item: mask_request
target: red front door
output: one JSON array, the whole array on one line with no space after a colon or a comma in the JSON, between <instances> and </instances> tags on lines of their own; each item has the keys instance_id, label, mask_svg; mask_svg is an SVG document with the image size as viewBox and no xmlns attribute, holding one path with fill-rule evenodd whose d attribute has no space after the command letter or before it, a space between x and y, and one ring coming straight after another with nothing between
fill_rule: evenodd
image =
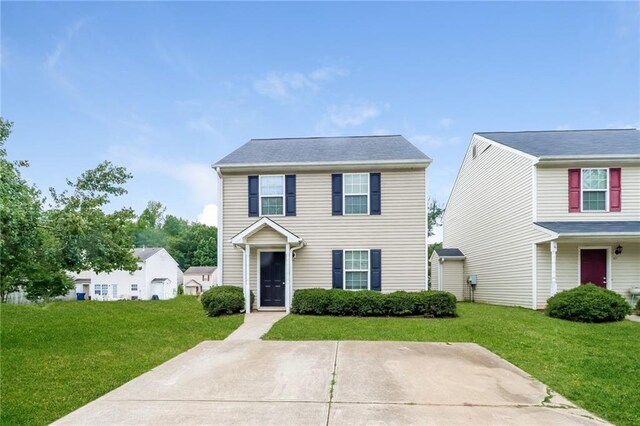
<instances>
[{"instance_id":1,"label":"red front door","mask_svg":"<svg viewBox=\"0 0 640 426\"><path fill-rule=\"evenodd\" d=\"M607 249L582 249L580 259L580 284L592 283L604 288L606 288L607 276Z\"/></svg>"}]
</instances>

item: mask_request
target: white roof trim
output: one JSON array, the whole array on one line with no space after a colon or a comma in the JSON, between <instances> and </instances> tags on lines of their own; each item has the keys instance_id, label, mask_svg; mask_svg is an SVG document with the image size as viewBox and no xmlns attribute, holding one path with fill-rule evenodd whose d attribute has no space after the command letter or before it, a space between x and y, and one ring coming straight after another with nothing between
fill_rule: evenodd
<instances>
[{"instance_id":1,"label":"white roof trim","mask_svg":"<svg viewBox=\"0 0 640 426\"><path fill-rule=\"evenodd\" d=\"M495 145L508 151L522 156L527 158L536 162L538 161L539 157L535 156L509 146L488 138L480 135L476 133L472 136L476 136L479 140L490 144Z\"/></svg>"},{"instance_id":2,"label":"white roof trim","mask_svg":"<svg viewBox=\"0 0 640 426\"><path fill-rule=\"evenodd\" d=\"M311 166L356 165L404 164L415 165L427 165L431 163L432 159L401 159L397 160L369 160L347 161L330 161L308 162L277 162L255 163L243 163L213 164L212 167L221 170L229 168L242 168L265 167L301 166Z\"/></svg>"},{"instance_id":3,"label":"white roof trim","mask_svg":"<svg viewBox=\"0 0 640 426\"><path fill-rule=\"evenodd\" d=\"M247 244L247 239L251 236L259 231L266 226L268 226L285 237L287 239L287 243L292 244L302 244L303 240L283 227L267 217L263 217L258 220L235 236L231 239L231 243L241 245Z\"/></svg>"},{"instance_id":4,"label":"white roof trim","mask_svg":"<svg viewBox=\"0 0 640 426\"><path fill-rule=\"evenodd\" d=\"M195 283L197 287L202 287L202 284L195 280L196 279L192 279L183 285L186 287L193 287L188 284L192 283Z\"/></svg>"}]
</instances>

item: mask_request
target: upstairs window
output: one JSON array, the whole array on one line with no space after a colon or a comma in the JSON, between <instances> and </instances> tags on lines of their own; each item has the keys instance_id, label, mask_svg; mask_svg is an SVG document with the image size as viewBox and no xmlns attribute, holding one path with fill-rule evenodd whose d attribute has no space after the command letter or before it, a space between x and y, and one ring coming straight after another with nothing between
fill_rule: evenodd
<instances>
[{"instance_id":1,"label":"upstairs window","mask_svg":"<svg viewBox=\"0 0 640 426\"><path fill-rule=\"evenodd\" d=\"M131 291L138 291L138 284L134 284L136 283L132 284L131 285Z\"/></svg>"},{"instance_id":2,"label":"upstairs window","mask_svg":"<svg viewBox=\"0 0 640 426\"><path fill-rule=\"evenodd\" d=\"M284 176L281 175L277 176L260 176L260 216L280 216L284 215L284 201L285 193Z\"/></svg>"},{"instance_id":3,"label":"upstairs window","mask_svg":"<svg viewBox=\"0 0 640 426\"><path fill-rule=\"evenodd\" d=\"M209 281L210 279L210 275L203 275L202 278L203 281Z\"/></svg>"},{"instance_id":4,"label":"upstairs window","mask_svg":"<svg viewBox=\"0 0 640 426\"><path fill-rule=\"evenodd\" d=\"M344 174L344 214L369 214L369 173L353 173L351 174Z\"/></svg>"},{"instance_id":5,"label":"upstairs window","mask_svg":"<svg viewBox=\"0 0 640 426\"><path fill-rule=\"evenodd\" d=\"M369 250L345 250L345 264L344 269L345 273L344 282L344 288L347 290L367 290L369 287Z\"/></svg>"},{"instance_id":6,"label":"upstairs window","mask_svg":"<svg viewBox=\"0 0 640 426\"><path fill-rule=\"evenodd\" d=\"M608 195L608 169L582 169L582 211L607 211L608 207L607 202L609 198Z\"/></svg>"}]
</instances>

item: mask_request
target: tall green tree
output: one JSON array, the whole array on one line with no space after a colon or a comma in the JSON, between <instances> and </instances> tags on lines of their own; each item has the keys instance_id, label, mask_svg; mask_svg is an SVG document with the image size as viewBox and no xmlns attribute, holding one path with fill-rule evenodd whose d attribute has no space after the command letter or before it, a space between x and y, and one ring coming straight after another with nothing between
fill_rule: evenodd
<instances>
[{"instance_id":1,"label":"tall green tree","mask_svg":"<svg viewBox=\"0 0 640 426\"><path fill-rule=\"evenodd\" d=\"M8 294L17 290L21 284L26 283L29 276L37 259L36 249L39 244L39 235L38 226L41 216L42 210L40 193L36 188L31 186L21 177L20 168L29 166L26 161L11 162L7 158L5 143L10 134L13 123L0 117L0 263L1 267L0 278L0 300L4 302Z\"/></svg>"},{"instance_id":2,"label":"tall green tree","mask_svg":"<svg viewBox=\"0 0 640 426\"><path fill-rule=\"evenodd\" d=\"M137 268L137 260L132 254L135 213L130 209L124 208L108 214L102 211L112 197L125 194L124 184L132 177L124 168L117 167L108 162L103 162L95 168L87 171L74 181L67 181L68 188L60 193L51 188L51 202L47 209L43 210L43 200L37 188L28 185L21 176L19 168L29 165L25 162L8 162L5 142L10 135L12 123L0 118L0 262L2 269L0 276L0 300L5 301L8 294L22 287L30 300L44 300L67 293L74 283L67 272L92 269L98 272L108 272L118 269L133 271Z\"/></svg>"},{"instance_id":3,"label":"tall green tree","mask_svg":"<svg viewBox=\"0 0 640 426\"><path fill-rule=\"evenodd\" d=\"M135 247L167 247L167 236L163 228L165 218L164 215L166 208L160 202L154 201L149 201L146 208L139 216L136 224L135 243Z\"/></svg>"},{"instance_id":4,"label":"tall green tree","mask_svg":"<svg viewBox=\"0 0 640 426\"><path fill-rule=\"evenodd\" d=\"M444 212L444 207L440 204L434 199L430 199L428 203L428 236L434 236L433 228L437 226L442 226L442 219ZM428 247L427 259L430 259L433 252L437 249L442 248L442 241L437 243L429 244ZM431 268L429 268L428 273L428 278L429 286L431 286Z\"/></svg>"}]
</instances>

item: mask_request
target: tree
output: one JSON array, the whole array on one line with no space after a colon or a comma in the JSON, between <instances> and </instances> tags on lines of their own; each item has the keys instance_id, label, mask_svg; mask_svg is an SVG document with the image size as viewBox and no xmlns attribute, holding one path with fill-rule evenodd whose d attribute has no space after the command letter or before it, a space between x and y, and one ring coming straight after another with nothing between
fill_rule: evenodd
<instances>
[{"instance_id":1,"label":"tree","mask_svg":"<svg viewBox=\"0 0 640 426\"><path fill-rule=\"evenodd\" d=\"M135 243L135 247L166 247L167 242L165 233L163 229L165 208L160 202L154 201L149 201L146 208L139 217L136 224Z\"/></svg>"},{"instance_id":2,"label":"tree","mask_svg":"<svg viewBox=\"0 0 640 426\"><path fill-rule=\"evenodd\" d=\"M43 210L43 200L37 188L29 186L20 174L19 168L28 166L27 161L9 162L4 144L11 132L12 123L0 118L0 260L2 267L0 278L0 298L4 303L8 294L22 287L29 299L46 301L50 298L66 294L74 282L66 272L92 269L98 272L108 272L118 269L133 271L137 268L137 259L132 255L134 216L132 209L123 208L107 215L103 210L113 196L118 196L127 193L123 186L131 177L124 168L117 167L108 162L103 162L95 168L84 172L75 182L67 181L69 188L60 193L51 188L51 203L48 209Z\"/></svg>"},{"instance_id":3,"label":"tree","mask_svg":"<svg viewBox=\"0 0 640 426\"><path fill-rule=\"evenodd\" d=\"M5 142L9 137L13 123L0 117L0 262L2 269L0 276L0 300L4 303L8 294L17 290L21 284L25 283L33 264L37 259L35 250L38 245L38 225L42 211L40 193L36 188L29 186L21 176L19 168L29 166L25 161L12 162L8 160L5 146Z\"/></svg>"},{"instance_id":4,"label":"tree","mask_svg":"<svg viewBox=\"0 0 640 426\"><path fill-rule=\"evenodd\" d=\"M201 266L205 265L212 266L217 266L217 228L198 223L192 223L180 234L170 238L167 249L169 252L179 264L181 268L185 269L191 266Z\"/></svg>"},{"instance_id":5,"label":"tree","mask_svg":"<svg viewBox=\"0 0 640 426\"><path fill-rule=\"evenodd\" d=\"M428 203L428 236L433 236L434 234L433 230L434 226L442 226L442 217L444 213L444 207L435 200L430 199ZM433 252L437 249L442 248L442 242L437 242L439 243L429 244L428 247L427 259L430 259ZM431 288L431 268L429 268L428 273L428 279L429 285Z\"/></svg>"}]
</instances>

